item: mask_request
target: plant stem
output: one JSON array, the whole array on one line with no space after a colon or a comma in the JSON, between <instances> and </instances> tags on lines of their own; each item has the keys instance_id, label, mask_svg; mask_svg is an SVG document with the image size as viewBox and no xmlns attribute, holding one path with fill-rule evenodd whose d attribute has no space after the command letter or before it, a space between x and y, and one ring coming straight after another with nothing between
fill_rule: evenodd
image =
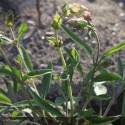
<instances>
[{"instance_id":1,"label":"plant stem","mask_svg":"<svg viewBox=\"0 0 125 125\"><path fill-rule=\"evenodd\" d=\"M61 48L59 46L58 51L60 56L64 69L65 72L67 69L66 63L64 58L63 55Z\"/></svg>"},{"instance_id":2,"label":"plant stem","mask_svg":"<svg viewBox=\"0 0 125 125\"><path fill-rule=\"evenodd\" d=\"M115 98L115 88L113 84L113 86L112 99L110 101L103 115L103 117L107 117L106 116L108 113L111 107L114 102Z\"/></svg>"},{"instance_id":3,"label":"plant stem","mask_svg":"<svg viewBox=\"0 0 125 125\"><path fill-rule=\"evenodd\" d=\"M38 20L38 28L41 28L42 24L41 20L41 16L40 5L40 0L36 0L36 7Z\"/></svg>"},{"instance_id":4,"label":"plant stem","mask_svg":"<svg viewBox=\"0 0 125 125\"><path fill-rule=\"evenodd\" d=\"M94 65L93 71L91 79L91 82L89 88L89 95L88 95L83 107L82 110L85 110L91 98L91 96L93 92L93 83L94 75L96 71L96 68L98 63L100 51L100 44L99 39L97 34L93 29L93 32L95 36L97 44L97 52L96 61L93 61L93 65Z\"/></svg>"},{"instance_id":5,"label":"plant stem","mask_svg":"<svg viewBox=\"0 0 125 125\"><path fill-rule=\"evenodd\" d=\"M71 115L71 117L73 117L74 111L73 101L72 92L70 81L70 79L69 77L66 81L66 86L69 97L70 101ZM63 54L61 49L59 46L58 51L60 55L61 60L64 68L64 71L67 71L67 68L65 60L63 56Z\"/></svg>"},{"instance_id":6,"label":"plant stem","mask_svg":"<svg viewBox=\"0 0 125 125\"><path fill-rule=\"evenodd\" d=\"M99 64L98 63L99 56L100 52L100 43L99 38L96 32L94 30L93 34L94 33L96 39L97 45L97 55L95 65Z\"/></svg>"},{"instance_id":7,"label":"plant stem","mask_svg":"<svg viewBox=\"0 0 125 125\"><path fill-rule=\"evenodd\" d=\"M18 52L21 57L22 61L23 62L25 67L27 71L28 73L29 71L26 65L23 60L23 56L22 58L21 54L19 50L19 46L17 41L16 45L15 45ZM11 27L10 26L10 30L14 40L16 40L14 33ZM39 95L38 91L33 81L32 83L33 87L36 91L38 95Z\"/></svg>"},{"instance_id":8,"label":"plant stem","mask_svg":"<svg viewBox=\"0 0 125 125\"><path fill-rule=\"evenodd\" d=\"M70 78L68 78L66 82L67 89L70 101L70 105L71 113L71 117L73 117L74 111L73 101L72 90L70 82Z\"/></svg>"},{"instance_id":9,"label":"plant stem","mask_svg":"<svg viewBox=\"0 0 125 125\"><path fill-rule=\"evenodd\" d=\"M11 26L10 28L9 26L13 39L15 40L16 39Z\"/></svg>"},{"instance_id":10,"label":"plant stem","mask_svg":"<svg viewBox=\"0 0 125 125\"><path fill-rule=\"evenodd\" d=\"M102 100L100 100L100 117L102 117Z\"/></svg>"},{"instance_id":11,"label":"plant stem","mask_svg":"<svg viewBox=\"0 0 125 125\"><path fill-rule=\"evenodd\" d=\"M23 84L22 83L21 89L22 87L22 91L29 104L29 105L32 110L33 111L39 115L39 117L42 117L41 113L38 112L33 106L30 100L30 98Z\"/></svg>"}]
</instances>

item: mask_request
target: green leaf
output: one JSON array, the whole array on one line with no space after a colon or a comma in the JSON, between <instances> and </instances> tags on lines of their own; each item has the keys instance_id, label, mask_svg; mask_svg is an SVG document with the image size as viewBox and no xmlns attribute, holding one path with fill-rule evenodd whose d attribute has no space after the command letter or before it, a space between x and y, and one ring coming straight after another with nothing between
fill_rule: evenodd
<instances>
[{"instance_id":1,"label":"green leaf","mask_svg":"<svg viewBox=\"0 0 125 125\"><path fill-rule=\"evenodd\" d=\"M124 94L122 106L121 121L121 125L125 125L125 94Z\"/></svg>"},{"instance_id":2,"label":"green leaf","mask_svg":"<svg viewBox=\"0 0 125 125\"><path fill-rule=\"evenodd\" d=\"M6 96L1 93L0 94L0 103L5 104L10 104L8 105L12 104L10 99Z\"/></svg>"},{"instance_id":3,"label":"green leaf","mask_svg":"<svg viewBox=\"0 0 125 125\"><path fill-rule=\"evenodd\" d=\"M1 69L0 67L0 75L13 76L13 73L9 70L6 69L2 67Z\"/></svg>"},{"instance_id":4,"label":"green leaf","mask_svg":"<svg viewBox=\"0 0 125 125\"><path fill-rule=\"evenodd\" d=\"M52 73L50 73L45 75L44 74L41 86L41 91L40 89L41 93L42 95L43 93L43 98L47 98L46 97L49 92L50 86L52 78ZM47 69L53 70L52 69L52 63L49 63L47 67Z\"/></svg>"},{"instance_id":5,"label":"green leaf","mask_svg":"<svg viewBox=\"0 0 125 125\"><path fill-rule=\"evenodd\" d=\"M118 72L119 75L123 78L123 76L124 68L121 60L118 56L117 60Z\"/></svg>"},{"instance_id":6,"label":"green leaf","mask_svg":"<svg viewBox=\"0 0 125 125\"><path fill-rule=\"evenodd\" d=\"M4 84L5 82L8 92L7 90L8 97L13 101L11 102L16 102L16 101L15 97L12 83L11 83L4 79Z\"/></svg>"},{"instance_id":7,"label":"green leaf","mask_svg":"<svg viewBox=\"0 0 125 125\"><path fill-rule=\"evenodd\" d=\"M25 64L25 65L30 72L33 68L31 60L28 54L23 46L21 45L19 49L21 56Z\"/></svg>"},{"instance_id":8,"label":"green leaf","mask_svg":"<svg viewBox=\"0 0 125 125\"><path fill-rule=\"evenodd\" d=\"M107 100L111 99L111 96L106 94L102 94L104 95L99 95L94 97L94 99L99 100Z\"/></svg>"},{"instance_id":9,"label":"green leaf","mask_svg":"<svg viewBox=\"0 0 125 125\"><path fill-rule=\"evenodd\" d=\"M13 42L13 40L12 40L6 36L2 34L0 34L0 41L1 41L6 44L12 44Z\"/></svg>"},{"instance_id":10,"label":"green leaf","mask_svg":"<svg viewBox=\"0 0 125 125\"><path fill-rule=\"evenodd\" d=\"M122 42L121 42L115 46L113 47L112 47L104 52L103 56L106 57L124 48L125 46L125 41L124 41Z\"/></svg>"},{"instance_id":11,"label":"green leaf","mask_svg":"<svg viewBox=\"0 0 125 125\"><path fill-rule=\"evenodd\" d=\"M57 97L55 101L56 106L60 106L66 102L66 100L65 99L61 97Z\"/></svg>"},{"instance_id":12,"label":"green leaf","mask_svg":"<svg viewBox=\"0 0 125 125\"><path fill-rule=\"evenodd\" d=\"M80 74L83 75L83 72L82 67L79 62L80 60L80 56L75 48L74 49L73 48L71 52L70 49L69 49L66 47L64 47L64 49L68 55L69 56L69 60L67 62L67 66L68 66L70 71L73 72L72 70L74 70L72 68L76 67ZM76 58L74 54L76 53ZM73 73L72 74L73 76ZM70 75L71 77L71 74Z\"/></svg>"},{"instance_id":13,"label":"green leaf","mask_svg":"<svg viewBox=\"0 0 125 125\"><path fill-rule=\"evenodd\" d=\"M93 117L94 110L91 108L87 109L85 110L87 111L81 111L83 110L79 111L77 112L81 115L79 116L89 117Z\"/></svg>"},{"instance_id":14,"label":"green leaf","mask_svg":"<svg viewBox=\"0 0 125 125\"><path fill-rule=\"evenodd\" d=\"M17 39L19 40L23 35L26 31L27 29L27 25L23 20L21 24L21 25L18 31L18 35Z\"/></svg>"},{"instance_id":15,"label":"green leaf","mask_svg":"<svg viewBox=\"0 0 125 125\"><path fill-rule=\"evenodd\" d=\"M62 88L63 87L57 84L55 84L57 89L58 89L59 92L63 97L64 98L66 99L65 93L64 92Z\"/></svg>"},{"instance_id":16,"label":"green leaf","mask_svg":"<svg viewBox=\"0 0 125 125\"><path fill-rule=\"evenodd\" d=\"M80 56L75 48L74 47L71 51L72 56L74 60L75 60L78 64L80 60Z\"/></svg>"},{"instance_id":17,"label":"green leaf","mask_svg":"<svg viewBox=\"0 0 125 125\"><path fill-rule=\"evenodd\" d=\"M11 115L14 119L15 118L19 115L19 112L17 111L13 111Z\"/></svg>"},{"instance_id":18,"label":"green leaf","mask_svg":"<svg viewBox=\"0 0 125 125\"><path fill-rule=\"evenodd\" d=\"M27 74L29 78L33 78L41 76L48 74L51 74L52 70L53 69L42 69L40 70L35 70L31 71Z\"/></svg>"},{"instance_id":19,"label":"green leaf","mask_svg":"<svg viewBox=\"0 0 125 125\"><path fill-rule=\"evenodd\" d=\"M94 78L94 82L108 81L117 80L123 78L121 76L115 73L102 73L98 75Z\"/></svg>"},{"instance_id":20,"label":"green leaf","mask_svg":"<svg viewBox=\"0 0 125 125\"><path fill-rule=\"evenodd\" d=\"M118 119L118 118L110 116L108 117L98 117L94 116L96 117L87 117L86 119L92 122L90 123L93 125L107 125L105 124L111 123Z\"/></svg>"},{"instance_id":21,"label":"green leaf","mask_svg":"<svg viewBox=\"0 0 125 125\"><path fill-rule=\"evenodd\" d=\"M8 106L0 106L0 113L4 113L9 111L10 107Z\"/></svg>"},{"instance_id":22,"label":"green leaf","mask_svg":"<svg viewBox=\"0 0 125 125\"><path fill-rule=\"evenodd\" d=\"M69 28L62 24L61 27L64 32L73 40L73 42L85 49L90 56L92 56L93 51L91 47L86 43L84 43L86 42L82 40L69 29Z\"/></svg>"},{"instance_id":23,"label":"green leaf","mask_svg":"<svg viewBox=\"0 0 125 125\"><path fill-rule=\"evenodd\" d=\"M34 92L33 88L29 87L31 88L29 90L32 96L36 102L41 108L47 112L49 112L57 116L58 117L63 117L63 114L57 109L52 106L44 99L43 99L37 95L35 91Z\"/></svg>"},{"instance_id":24,"label":"green leaf","mask_svg":"<svg viewBox=\"0 0 125 125\"><path fill-rule=\"evenodd\" d=\"M24 101L20 101L14 104L15 106L19 108L22 107L22 108L29 107L29 104L27 100L22 100ZM33 106L37 106L36 102L34 100L30 100Z\"/></svg>"}]
</instances>

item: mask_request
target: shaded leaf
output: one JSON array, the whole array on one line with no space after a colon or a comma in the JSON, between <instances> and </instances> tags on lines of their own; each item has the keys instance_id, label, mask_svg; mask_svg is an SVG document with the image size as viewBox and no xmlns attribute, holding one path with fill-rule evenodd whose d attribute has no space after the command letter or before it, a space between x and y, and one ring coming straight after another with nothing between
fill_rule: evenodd
<instances>
[{"instance_id":1,"label":"shaded leaf","mask_svg":"<svg viewBox=\"0 0 125 125\"><path fill-rule=\"evenodd\" d=\"M60 106L66 102L66 100L65 99L61 97L57 97L55 101L56 106Z\"/></svg>"},{"instance_id":2,"label":"shaded leaf","mask_svg":"<svg viewBox=\"0 0 125 125\"><path fill-rule=\"evenodd\" d=\"M125 125L125 94L124 94L122 106L121 119L121 125Z\"/></svg>"},{"instance_id":3,"label":"shaded leaf","mask_svg":"<svg viewBox=\"0 0 125 125\"><path fill-rule=\"evenodd\" d=\"M123 76L124 68L121 60L118 56L117 60L118 72L119 75L123 78Z\"/></svg>"},{"instance_id":4,"label":"shaded leaf","mask_svg":"<svg viewBox=\"0 0 125 125\"><path fill-rule=\"evenodd\" d=\"M111 96L106 94L102 94L104 95L99 95L94 97L94 99L99 100L107 100L111 99Z\"/></svg>"},{"instance_id":5,"label":"shaded leaf","mask_svg":"<svg viewBox=\"0 0 125 125\"><path fill-rule=\"evenodd\" d=\"M111 123L116 120L118 119L118 118L110 116L108 117L98 117L94 116L96 117L87 117L86 119L92 122L90 123L93 125L105 125L109 123Z\"/></svg>"},{"instance_id":6,"label":"shaded leaf","mask_svg":"<svg viewBox=\"0 0 125 125\"><path fill-rule=\"evenodd\" d=\"M46 100L39 97L33 89L34 88L30 88L30 90L29 90L32 96L36 102L41 108L47 112L49 112L57 116L58 117L63 117L62 113L57 109L50 105Z\"/></svg>"},{"instance_id":7,"label":"shaded leaf","mask_svg":"<svg viewBox=\"0 0 125 125\"><path fill-rule=\"evenodd\" d=\"M123 78L121 76L115 73L102 73L98 75L94 78L94 82L108 81L117 80Z\"/></svg>"},{"instance_id":8,"label":"shaded leaf","mask_svg":"<svg viewBox=\"0 0 125 125\"><path fill-rule=\"evenodd\" d=\"M79 111L77 112L81 115L79 116L89 117L93 117L94 110L91 108L87 109L85 110L87 111L81 111L83 110Z\"/></svg>"},{"instance_id":9,"label":"shaded leaf","mask_svg":"<svg viewBox=\"0 0 125 125\"><path fill-rule=\"evenodd\" d=\"M40 89L41 92L39 93L43 94L43 98L45 98L47 95L49 91L52 78L52 73L50 73L45 75L44 74L41 86L41 91ZM53 70L52 69L52 63L49 63L47 67L47 69Z\"/></svg>"},{"instance_id":10,"label":"shaded leaf","mask_svg":"<svg viewBox=\"0 0 125 125\"><path fill-rule=\"evenodd\" d=\"M28 53L26 52L25 48L21 45L19 49L21 56L25 64L25 65L30 72L33 68L31 60Z\"/></svg>"},{"instance_id":11,"label":"shaded leaf","mask_svg":"<svg viewBox=\"0 0 125 125\"><path fill-rule=\"evenodd\" d=\"M93 51L91 47L86 43L84 42L86 41L81 40L78 36L73 33L69 28L62 24L61 27L63 30L73 41L74 42L78 45L85 49L90 56L92 55Z\"/></svg>"}]
</instances>

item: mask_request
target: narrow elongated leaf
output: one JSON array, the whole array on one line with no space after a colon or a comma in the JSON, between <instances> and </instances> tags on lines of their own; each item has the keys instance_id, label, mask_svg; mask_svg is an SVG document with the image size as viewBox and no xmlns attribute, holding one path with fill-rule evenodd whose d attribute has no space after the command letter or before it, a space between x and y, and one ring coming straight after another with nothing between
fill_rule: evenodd
<instances>
[{"instance_id":1,"label":"narrow elongated leaf","mask_svg":"<svg viewBox=\"0 0 125 125\"><path fill-rule=\"evenodd\" d=\"M123 78L121 76L115 73L102 73L98 75L94 78L94 82L108 81L117 80Z\"/></svg>"},{"instance_id":2,"label":"narrow elongated leaf","mask_svg":"<svg viewBox=\"0 0 125 125\"><path fill-rule=\"evenodd\" d=\"M73 42L85 49L90 56L92 55L93 51L91 47L86 43L84 43L86 42L82 40L69 29L69 28L62 24L61 27L66 34L73 40Z\"/></svg>"},{"instance_id":3,"label":"narrow elongated leaf","mask_svg":"<svg viewBox=\"0 0 125 125\"><path fill-rule=\"evenodd\" d=\"M116 52L124 48L125 46L125 41L124 41L120 43L113 47L112 47L104 52L104 57L106 57L114 53L115 52Z\"/></svg>"},{"instance_id":4,"label":"narrow elongated leaf","mask_svg":"<svg viewBox=\"0 0 125 125\"><path fill-rule=\"evenodd\" d=\"M44 74L41 86L41 94L43 94L43 98L45 98L47 95L49 91L52 78L52 73L50 73L45 75ZM52 63L49 63L47 67L47 69L53 70L52 69Z\"/></svg>"},{"instance_id":5,"label":"narrow elongated leaf","mask_svg":"<svg viewBox=\"0 0 125 125\"><path fill-rule=\"evenodd\" d=\"M13 76L13 73L11 71L4 68L1 68L0 71L0 75Z\"/></svg>"},{"instance_id":6,"label":"narrow elongated leaf","mask_svg":"<svg viewBox=\"0 0 125 125\"><path fill-rule=\"evenodd\" d=\"M99 95L94 97L94 99L99 100L107 100L111 99L111 96L106 94L102 95Z\"/></svg>"},{"instance_id":7,"label":"narrow elongated leaf","mask_svg":"<svg viewBox=\"0 0 125 125\"><path fill-rule=\"evenodd\" d=\"M70 64L71 67L73 68L72 66L75 66L76 63L76 67L80 74L83 75L83 70L82 67L79 62L80 61L80 57L79 55L78 52L76 52L77 53L77 58L78 60L75 60L75 58L73 57L73 50L72 53L71 53L70 49L67 48L67 47L64 47L64 49L68 55L70 59L69 62L66 63ZM72 66L71 66L71 63L73 63ZM76 51L76 49L74 51ZM70 61L71 60L71 61ZM74 65L73 65L74 64Z\"/></svg>"},{"instance_id":8,"label":"narrow elongated leaf","mask_svg":"<svg viewBox=\"0 0 125 125\"><path fill-rule=\"evenodd\" d=\"M56 86L59 92L63 97L64 98L66 99L65 93L64 92L62 88L62 87L57 84L56 85Z\"/></svg>"},{"instance_id":9,"label":"narrow elongated leaf","mask_svg":"<svg viewBox=\"0 0 125 125\"><path fill-rule=\"evenodd\" d=\"M91 108L87 109L85 110L87 111L82 111L82 110L78 112L80 115L80 116L89 117L93 117L94 110Z\"/></svg>"},{"instance_id":10,"label":"narrow elongated leaf","mask_svg":"<svg viewBox=\"0 0 125 125\"><path fill-rule=\"evenodd\" d=\"M23 20L21 24L21 25L18 31L18 38L17 36L18 40L19 40L26 31L27 29L27 25Z\"/></svg>"},{"instance_id":11,"label":"narrow elongated leaf","mask_svg":"<svg viewBox=\"0 0 125 125\"><path fill-rule=\"evenodd\" d=\"M118 73L122 78L123 76L123 74L124 68L121 60L118 56L117 60L118 72Z\"/></svg>"},{"instance_id":12,"label":"narrow elongated leaf","mask_svg":"<svg viewBox=\"0 0 125 125\"><path fill-rule=\"evenodd\" d=\"M122 106L121 121L121 125L125 125L125 94L124 94Z\"/></svg>"},{"instance_id":13,"label":"narrow elongated leaf","mask_svg":"<svg viewBox=\"0 0 125 125\"><path fill-rule=\"evenodd\" d=\"M87 117L87 120L91 121L91 124L94 125L105 125L109 123L111 123L118 119L119 118L108 116L110 117Z\"/></svg>"},{"instance_id":14,"label":"narrow elongated leaf","mask_svg":"<svg viewBox=\"0 0 125 125\"><path fill-rule=\"evenodd\" d=\"M8 92L7 90L8 97L13 101L11 102L16 102L16 98L15 97L12 83L11 83L6 80L4 80L4 82L6 85Z\"/></svg>"},{"instance_id":15,"label":"narrow elongated leaf","mask_svg":"<svg viewBox=\"0 0 125 125\"><path fill-rule=\"evenodd\" d=\"M12 104L10 99L6 96L1 93L0 94L0 103L7 104Z\"/></svg>"},{"instance_id":16,"label":"narrow elongated leaf","mask_svg":"<svg viewBox=\"0 0 125 125\"><path fill-rule=\"evenodd\" d=\"M25 48L21 45L19 49L21 56L22 57L25 64L25 65L29 71L31 71L33 67L32 64L31 60L28 53L26 52Z\"/></svg>"},{"instance_id":17,"label":"narrow elongated leaf","mask_svg":"<svg viewBox=\"0 0 125 125\"><path fill-rule=\"evenodd\" d=\"M9 111L10 107L8 106L0 106L0 113L4 113Z\"/></svg>"},{"instance_id":18,"label":"narrow elongated leaf","mask_svg":"<svg viewBox=\"0 0 125 125\"><path fill-rule=\"evenodd\" d=\"M28 73L27 75L31 78L39 77L40 76L48 74L51 74L52 70L53 69L42 69L40 70L34 70Z\"/></svg>"},{"instance_id":19,"label":"narrow elongated leaf","mask_svg":"<svg viewBox=\"0 0 125 125\"><path fill-rule=\"evenodd\" d=\"M66 100L65 99L61 97L57 97L55 101L56 106L60 106L66 102Z\"/></svg>"},{"instance_id":20,"label":"narrow elongated leaf","mask_svg":"<svg viewBox=\"0 0 125 125\"><path fill-rule=\"evenodd\" d=\"M29 104L27 100L22 100L24 101L20 101L14 104L15 106L19 108L20 107L29 107ZM30 100L33 106L38 106L36 102L34 100Z\"/></svg>"},{"instance_id":21,"label":"narrow elongated leaf","mask_svg":"<svg viewBox=\"0 0 125 125\"><path fill-rule=\"evenodd\" d=\"M3 43L8 44L12 44L13 42L13 40L12 40L6 36L2 34L0 34L0 39Z\"/></svg>"},{"instance_id":22,"label":"narrow elongated leaf","mask_svg":"<svg viewBox=\"0 0 125 125\"><path fill-rule=\"evenodd\" d=\"M49 112L57 116L58 117L63 117L62 113L57 109L52 106L45 100L39 97L36 93L31 87L30 89L29 89L32 96L36 102L41 108L47 112Z\"/></svg>"}]
</instances>

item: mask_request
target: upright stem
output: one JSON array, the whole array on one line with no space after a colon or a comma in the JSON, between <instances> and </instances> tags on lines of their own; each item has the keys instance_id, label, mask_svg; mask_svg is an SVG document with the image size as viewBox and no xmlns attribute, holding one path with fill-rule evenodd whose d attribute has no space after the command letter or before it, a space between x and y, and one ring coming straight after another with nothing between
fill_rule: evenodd
<instances>
[{"instance_id":1,"label":"upright stem","mask_svg":"<svg viewBox=\"0 0 125 125\"><path fill-rule=\"evenodd\" d=\"M58 51L60 56L64 69L65 72L67 69L66 63L64 58L63 55L61 48L59 46Z\"/></svg>"},{"instance_id":2,"label":"upright stem","mask_svg":"<svg viewBox=\"0 0 125 125\"><path fill-rule=\"evenodd\" d=\"M89 95L88 95L83 107L82 110L85 110L91 98L91 96L93 92L93 83L94 75L96 71L97 66L99 58L100 50L100 44L99 39L97 34L93 29L93 32L95 36L97 44L97 54L96 59L97 60L93 61L94 69L93 67L93 72L90 85L89 88Z\"/></svg>"},{"instance_id":3,"label":"upright stem","mask_svg":"<svg viewBox=\"0 0 125 125\"><path fill-rule=\"evenodd\" d=\"M71 86L70 82L70 78L69 77L66 81L66 86L69 97L70 101L71 115L72 118L74 113L73 99ZM63 55L61 48L59 46L58 51L59 53L61 58L64 69L65 72L67 69L66 63L64 58Z\"/></svg>"},{"instance_id":4,"label":"upright stem","mask_svg":"<svg viewBox=\"0 0 125 125\"><path fill-rule=\"evenodd\" d=\"M40 0L36 0L36 7L38 20L38 27L41 28L42 24L41 20L41 16L40 5Z\"/></svg>"},{"instance_id":5,"label":"upright stem","mask_svg":"<svg viewBox=\"0 0 125 125\"><path fill-rule=\"evenodd\" d=\"M103 115L103 117L107 117L106 116L108 113L115 99L115 88L113 84L113 89L112 98L109 103Z\"/></svg>"},{"instance_id":6,"label":"upright stem","mask_svg":"<svg viewBox=\"0 0 125 125\"><path fill-rule=\"evenodd\" d=\"M100 117L102 117L102 100L100 100Z\"/></svg>"}]
</instances>

